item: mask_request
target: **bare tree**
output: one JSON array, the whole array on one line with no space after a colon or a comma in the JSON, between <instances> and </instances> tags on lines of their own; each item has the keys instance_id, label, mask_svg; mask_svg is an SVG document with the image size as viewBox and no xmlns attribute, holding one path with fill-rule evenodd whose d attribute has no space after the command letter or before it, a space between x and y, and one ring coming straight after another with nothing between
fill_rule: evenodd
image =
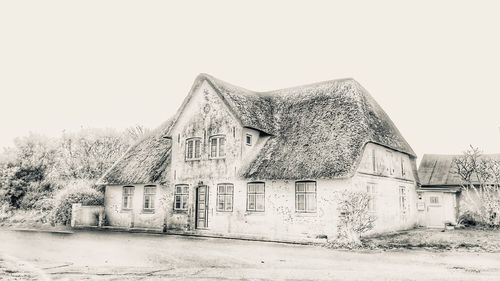
<instances>
[{"instance_id":1,"label":"bare tree","mask_svg":"<svg viewBox=\"0 0 500 281\"><path fill-rule=\"evenodd\" d=\"M462 218L468 216L472 217L475 221L483 225L491 227L500 227L500 161L483 156L480 150L472 146L460 156L454 159L452 168L454 173L461 179L462 197L460 214Z\"/></svg>"},{"instance_id":2,"label":"bare tree","mask_svg":"<svg viewBox=\"0 0 500 281\"><path fill-rule=\"evenodd\" d=\"M126 134L132 139L130 140L136 141L143 137L146 134L150 132L150 129L147 128L141 125L135 125L137 126L133 126L126 129Z\"/></svg>"},{"instance_id":3,"label":"bare tree","mask_svg":"<svg viewBox=\"0 0 500 281\"><path fill-rule=\"evenodd\" d=\"M79 179L96 179L104 173L126 150L129 146L130 142L127 135L108 129L83 129L76 133L64 133L59 141L58 158L54 170L54 176L58 178L66 180Z\"/></svg>"}]
</instances>

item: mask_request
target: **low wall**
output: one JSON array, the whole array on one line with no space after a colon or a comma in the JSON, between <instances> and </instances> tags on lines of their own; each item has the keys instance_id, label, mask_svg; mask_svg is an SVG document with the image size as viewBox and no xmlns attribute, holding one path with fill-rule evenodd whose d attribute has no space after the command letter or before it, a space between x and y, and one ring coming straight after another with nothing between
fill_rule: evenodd
<instances>
[{"instance_id":1,"label":"low wall","mask_svg":"<svg viewBox=\"0 0 500 281\"><path fill-rule=\"evenodd\" d=\"M82 206L82 204L72 204L72 212L71 225L72 227L83 226L97 226L102 227L104 220L104 206Z\"/></svg>"}]
</instances>

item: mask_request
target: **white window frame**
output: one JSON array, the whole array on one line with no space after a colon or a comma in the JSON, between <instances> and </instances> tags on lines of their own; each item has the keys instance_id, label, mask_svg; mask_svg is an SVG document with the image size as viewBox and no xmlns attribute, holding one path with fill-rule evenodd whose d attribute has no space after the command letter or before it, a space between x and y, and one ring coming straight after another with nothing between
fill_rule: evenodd
<instances>
[{"instance_id":1,"label":"white window frame","mask_svg":"<svg viewBox=\"0 0 500 281\"><path fill-rule=\"evenodd\" d=\"M155 185L146 185L145 187L144 185L143 196L143 211L146 212L154 212L155 210L155 204L157 188Z\"/></svg>"},{"instance_id":2,"label":"white window frame","mask_svg":"<svg viewBox=\"0 0 500 281\"><path fill-rule=\"evenodd\" d=\"M186 211L188 210L189 190L189 185L185 184L177 184L179 185L175 185L174 192L174 206L173 206L175 211Z\"/></svg>"},{"instance_id":3,"label":"white window frame","mask_svg":"<svg viewBox=\"0 0 500 281\"><path fill-rule=\"evenodd\" d=\"M132 210L133 206L133 196L135 187L133 186L123 186L122 191L122 210Z\"/></svg>"},{"instance_id":4,"label":"white window frame","mask_svg":"<svg viewBox=\"0 0 500 281\"><path fill-rule=\"evenodd\" d=\"M250 134L246 134L245 139L245 144L249 146L252 146L253 136Z\"/></svg>"},{"instance_id":5,"label":"white window frame","mask_svg":"<svg viewBox=\"0 0 500 281\"><path fill-rule=\"evenodd\" d=\"M314 181L297 181L295 184L295 208L296 212L303 213L317 213L317 183ZM309 202L308 198L313 198L313 200ZM314 202L312 207L310 205L311 202ZM303 202L301 202L300 197L303 198ZM301 208L301 203L303 206Z\"/></svg>"},{"instance_id":6,"label":"white window frame","mask_svg":"<svg viewBox=\"0 0 500 281\"><path fill-rule=\"evenodd\" d=\"M209 139L209 158L212 159L216 159L225 158L226 154L226 151L227 143L225 135L214 135L216 136L211 136ZM215 140L215 154L212 153L212 146L213 148L212 142L214 142ZM224 148L221 151L221 142L223 143L222 147Z\"/></svg>"},{"instance_id":7,"label":"white window frame","mask_svg":"<svg viewBox=\"0 0 500 281\"><path fill-rule=\"evenodd\" d=\"M401 158L401 174L403 178L406 176L406 173L405 160L403 156Z\"/></svg>"},{"instance_id":8,"label":"white window frame","mask_svg":"<svg viewBox=\"0 0 500 281\"><path fill-rule=\"evenodd\" d=\"M220 212L232 212L233 210L234 196L234 185L230 183L221 183L217 185L217 211Z\"/></svg>"},{"instance_id":9,"label":"white window frame","mask_svg":"<svg viewBox=\"0 0 500 281\"><path fill-rule=\"evenodd\" d=\"M371 159L372 169L374 174L378 172L377 165L376 157L376 153L374 148L372 148L371 151Z\"/></svg>"},{"instance_id":10,"label":"white window frame","mask_svg":"<svg viewBox=\"0 0 500 281\"><path fill-rule=\"evenodd\" d=\"M263 182L251 182L247 184L247 211L250 212L265 212L265 183ZM262 187L262 192L259 191L260 187ZM252 201L253 203L253 207L251 207ZM257 207L261 205L261 208ZM263 201L259 202L257 202L261 200Z\"/></svg>"},{"instance_id":11,"label":"white window frame","mask_svg":"<svg viewBox=\"0 0 500 281\"><path fill-rule=\"evenodd\" d=\"M377 184L369 182L369 183L366 184L366 192L368 193L369 197L368 208L369 212L376 212L377 208Z\"/></svg>"},{"instance_id":12,"label":"white window frame","mask_svg":"<svg viewBox=\"0 0 500 281\"><path fill-rule=\"evenodd\" d=\"M386 150L385 155L386 153L386 160L387 166L386 168L388 175L394 175L395 171L394 164L394 158L395 156L393 152L394 151Z\"/></svg>"},{"instance_id":13,"label":"white window frame","mask_svg":"<svg viewBox=\"0 0 500 281\"><path fill-rule=\"evenodd\" d=\"M400 213L400 217L403 222L406 222L409 215L409 211L408 192L408 188L405 186L399 186L399 201Z\"/></svg>"},{"instance_id":14,"label":"white window frame","mask_svg":"<svg viewBox=\"0 0 500 281\"><path fill-rule=\"evenodd\" d=\"M197 137L193 137L195 138L190 138L186 140L185 155L185 157L186 161L199 160L201 159L201 149L202 147L201 142L201 138ZM191 151L189 150L191 144L192 146Z\"/></svg>"}]
</instances>

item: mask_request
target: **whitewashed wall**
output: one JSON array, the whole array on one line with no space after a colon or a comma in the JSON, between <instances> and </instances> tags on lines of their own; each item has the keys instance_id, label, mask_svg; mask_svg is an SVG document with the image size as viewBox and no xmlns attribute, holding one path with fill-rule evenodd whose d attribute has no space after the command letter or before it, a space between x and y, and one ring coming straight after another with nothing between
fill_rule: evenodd
<instances>
[{"instance_id":1,"label":"whitewashed wall","mask_svg":"<svg viewBox=\"0 0 500 281\"><path fill-rule=\"evenodd\" d=\"M367 191L367 185L371 184L375 186L376 191L375 198L375 209L374 213L377 218L374 229L371 233L377 233L412 228L418 224L419 215L417 209L416 179L412 167L412 159L407 155L373 143L368 143L365 147L362 159L357 172L353 179L354 185L360 190ZM407 191L408 211L407 215L403 218L400 201L400 187L404 187Z\"/></svg>"},{"instance_id":2,"label":"whitewashed wall","mask_svg":"<svg viewBox=\"0 0 500 281\"><path fill-rule=\"evenodd\" d=\"M123 185L107 185L105 192L105 209L106 219L109 226L149 228L163 228L165 213L169 207L166 204L166 186L156 185L155 208L153 213L143 211L144 197L144 185L129 185L134 186L134 190L131 210L124 210L122 207L123 197Z\"/></svg>"}]
</instances>

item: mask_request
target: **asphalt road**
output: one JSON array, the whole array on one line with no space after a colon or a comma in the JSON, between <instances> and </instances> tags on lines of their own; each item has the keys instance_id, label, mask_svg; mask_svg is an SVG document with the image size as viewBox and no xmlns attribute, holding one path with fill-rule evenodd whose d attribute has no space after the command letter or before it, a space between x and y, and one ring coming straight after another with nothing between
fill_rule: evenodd
<instances>
[{"instance_id":1,"label":"asphalt road","mask_svg":"<svg viewBox=\"0 0 500 281\"><path fill-rule=\"evenodd\" d=\"M440 253L424 251L364 252L336 251L320 247L261 242L148 234L105 232L79 232L72 234L59 234L0 230L0 279L12 280L38 279L43 280L254 280L500 280L500 254L455 252Z\"/></svg>"}]
</instances>

